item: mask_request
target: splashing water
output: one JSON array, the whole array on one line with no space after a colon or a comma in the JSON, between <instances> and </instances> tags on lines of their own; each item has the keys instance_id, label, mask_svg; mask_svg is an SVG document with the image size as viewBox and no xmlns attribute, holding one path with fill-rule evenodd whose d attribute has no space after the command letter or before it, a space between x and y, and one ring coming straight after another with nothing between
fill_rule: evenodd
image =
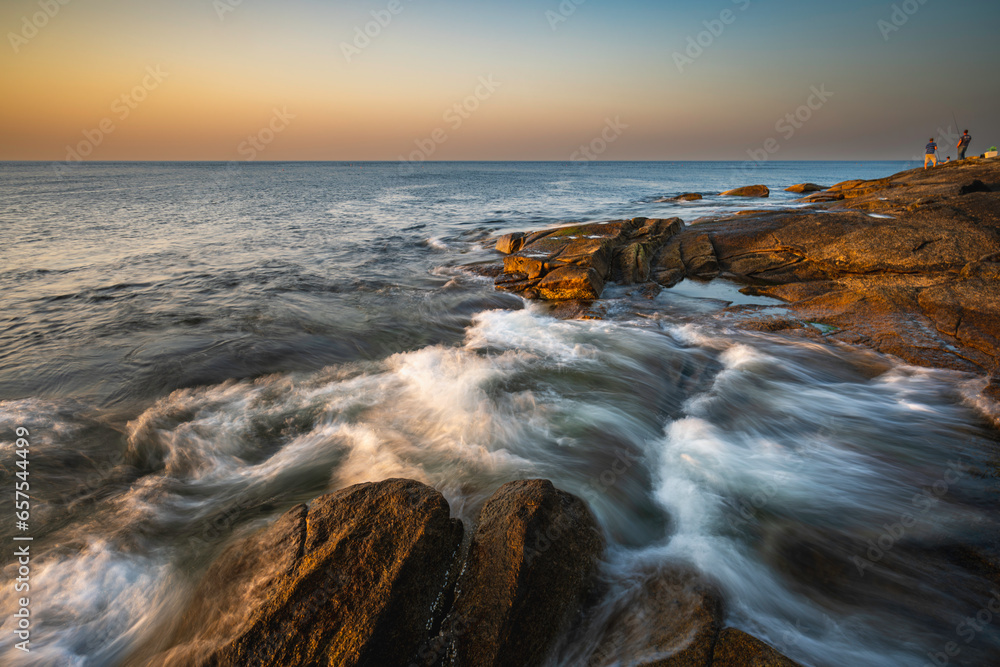
<instances>
[{"instance_id":1,"label":"splashing water","mask_svg":"<svg viewBox=\"0 0 1000 667\"><path fill-rule=\"evenodd\" d=\"M628 592L635 572L653 562L691 565L719 584L730 604L730 619L812 665L907 665L946 637L952 615L975 612L951 586L968 574L936 572L939 560L921 550L993 524L983 505L988 485L968 474L988 452L988 433L956 397L955 374L897 366L868 353L697 327L554 321L540 313L524 310L480 312L460 346L435 345L374 362L337 365L318 373L280 374L171 393L128 424L121 463L93 488L68 494L78 500L51 508L48 522L57 526L44 542L37 577L47 584L35 610L43 659L58 664L111 664L179 613L195 579L185 574L204 566L226 540L327 489L393 477L415 478L442 489L457 515L468 521L497 485L514 478L543 477L587 498L613 542L603 574L613 583L604 605L612 606ZM854 558L866 559L867 542L908 512L917 520L890 552L892 581L882 571L890 556L858 571ZM945 479L949 489L925 509L913 497ZM41 407L10 402L3 405L5 424ZM86 427L60 420L53 425L66 434ZM6 656L14 658L7 631L4 637Z\"/></svg>"}]
</instances>

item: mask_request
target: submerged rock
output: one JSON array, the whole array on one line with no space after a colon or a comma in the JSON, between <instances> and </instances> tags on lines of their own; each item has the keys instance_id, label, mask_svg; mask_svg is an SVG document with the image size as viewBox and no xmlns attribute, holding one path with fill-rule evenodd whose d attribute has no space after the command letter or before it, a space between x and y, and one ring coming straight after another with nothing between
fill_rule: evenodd
<instances>
[{"instance_id":1,"label":"submerged rock","mask_svg":"<svg viewBox=\"0 0 1000 667\"><path fill-rule=\"evenodd\" d=\"M604 549L603 538L590 511L582 500L555 488L547 480L528 480L509 483L501 487L482 508L463 573L458 583L454 606L448 620L466 629L455 637L450 652L451 664L460 667L499 667L505 665L541 665L551 648L577 618L594 586L597 562Z\"/></svg>"},{"instance_id":2,"label":"submerged rock","mask_svg":"<svg viewBox=\"0 0 1000 667\"><path fill-rule=\"evenodd\" d=\"M746 186L719 193L723 196L748 197L759 198L765 198L769 197L770 191L768 187L764 185L755 185L751 186Z\"/></svg>"},{"instance_id":3,"label":"submerged rock","mask_svg":"<svg viewBox=\"0 0 1000 667\"><path fill-rule=\"evenodd\" d=\"M589 660L589 667L606 667L619 664L664 667L707 666L711 664L716 637L721 627L723 606L717 591L694 572L683 570L651 571L646 579L627 596L618 602L614 615L606 626L598 647Z\"/></svg>"},{"instance_id":4,"label":"submerged rock","mask_svg":"<svg viewBox=\"0 0 1000 667\"><path fill-rule=\"evenodd\" d=\"M315 500L310 507L296 506L269 527L233 545L208 569L170 649L150 663L158 665L408 665L427 636L429 626L446 611L442 606L449 569L454 569L462 532L461 522L450 518L448 504L436 490L409 479L356 485Z\"/></svg>"}]
</instances>

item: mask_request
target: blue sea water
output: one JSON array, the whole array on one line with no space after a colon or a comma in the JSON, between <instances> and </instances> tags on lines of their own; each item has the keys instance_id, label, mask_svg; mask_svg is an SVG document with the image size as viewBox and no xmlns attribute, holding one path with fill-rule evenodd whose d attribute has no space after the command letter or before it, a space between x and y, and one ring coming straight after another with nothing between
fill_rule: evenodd
<instances>
[{"instance_id":1,"label":"blue sea water","mask_svg":"<svg viewBox=\"0 0 1000 667\"><path fill-rule=\"evenodd\" d=\"M957 621L982 609L983 574L943 557L996 527L994 479L982 473L996 445L996 433L974 407L980 377L911 367L864 350L731 330L719 312L736 290L685 283L657 298L659 316L599 322L559 321L460 267L495 257L485 240L500 233L568 223L648 216L696 220L744 208L800 206L785 186L888 176L914 164L822 162L720 163L482 163L426 163L411 170L394 163L85 163L60 176L48 163L0 163L0 422L5 467L0 484L13 489L13 427L31 430L35 574L41 586L34 603L37 649L27 661L12 648L13 590L0 592L0 650L9 664L115 665L159 652L205 567L225 545L295 504L352 483L401 476L423 480L445 493L456 515L470 521L491 491L512 478L545 477L589 500L612 545L603 574L612 584L583 641L562 648L551 664L585 664L612 616L637 595L635 571L677 564L693 566L717 583L729 602L729 622L761 637L807 665L916 665L955 639ZM987 626L962 650L968 665L997 656L998 633ZM720 198L721 190L758 182L771 187L770 199ZM868 551L908 511L920 520L887 548ZM926 510L914 500L954 468L961 474ZM702 193L701 202L667 203L656 200L687 192ZM609 476L622 448L639 463ZM8 544L15 527L4 524L0 540Z\"/></svg>"}]
</instances>

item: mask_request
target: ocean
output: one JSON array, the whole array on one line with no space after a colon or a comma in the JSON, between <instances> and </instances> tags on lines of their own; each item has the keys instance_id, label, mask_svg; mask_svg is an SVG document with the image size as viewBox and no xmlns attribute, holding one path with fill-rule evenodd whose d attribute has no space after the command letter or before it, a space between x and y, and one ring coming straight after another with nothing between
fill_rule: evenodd
<instances>
[{"instance_id":1,"label":"ocean","mask_svg":"<svg viewBox=\"0 0 1000 667\"><path fill-rule=\"evenodd\" d=\"M588 500L611 544L601 574L609 589L591 620L593 638L635 592L636 572L668 563L693 567L717 584L727 601L728 620L806 665L925 665L955 641L959 664L987 664L1000 650L1000 631L988 623L969 635L959 625L989 604L979 570L956 565L952 555L996 532L996 480L989 467L999 437L975 404L984 380L964 373L913 367L863 349L801 338L736 330L721 310L730 303L782 304L740 294L734 284L685 282L654 297L655 312L637 316L625 306L604 321L561 321L462 267L496 256L484 241L505 232L640 216L697 219L746 208L790 206L798 196L781 191L794 183L883 177L916 165L900 162L425 163L408 169L394 163L83 163L57 172L50 163L0 163L0 442L0 489L14 497L16 428L30 432L30 528L3 521L0 544L31 535L32 653L16 650L17 564L4 546L6 583L0 592L0 661L13 665L118 665L159 651L207 566L230 542L273 520L291 506L355 483L404 476L439 488L468 527L482 502L504 481L541 476ZM718 198L721 190L756 183L772 187L769 200ZM564 647L552 664L584 664L596 645ZM687 192L704 193L701 202L661 203L658 199Z\"/></svg>"}]
</instances>

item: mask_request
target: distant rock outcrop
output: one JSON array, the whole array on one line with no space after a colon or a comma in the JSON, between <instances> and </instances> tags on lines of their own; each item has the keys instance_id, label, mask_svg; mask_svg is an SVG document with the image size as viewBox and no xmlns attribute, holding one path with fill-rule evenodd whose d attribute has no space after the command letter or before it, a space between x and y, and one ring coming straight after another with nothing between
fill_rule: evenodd
<instances>
[{"instance_id":1,"label":"distant rock outcrop","mask_svg":"<svg viewBox=\"0 0 1000 667\"><path fill-rule=\"evenodd\" d=\"M791 186L785 189L785 191L795 193L809 193L822 191L827 189L822 186L812 183L803 183Z\"/></svg>"},{"instance_id":2,"label":"distant rock outcrop","mask_svg":"<svg viewBox=\"0 0 1000 667\"><path fill-rule=\"evenodd\" d=\"M746 186L730 190L720 193L723 196L745 197L752 198L765 198L769 197L770 191L768 187L764 185L755 185L751 186Z\"/></svg>"}]
</instances>

